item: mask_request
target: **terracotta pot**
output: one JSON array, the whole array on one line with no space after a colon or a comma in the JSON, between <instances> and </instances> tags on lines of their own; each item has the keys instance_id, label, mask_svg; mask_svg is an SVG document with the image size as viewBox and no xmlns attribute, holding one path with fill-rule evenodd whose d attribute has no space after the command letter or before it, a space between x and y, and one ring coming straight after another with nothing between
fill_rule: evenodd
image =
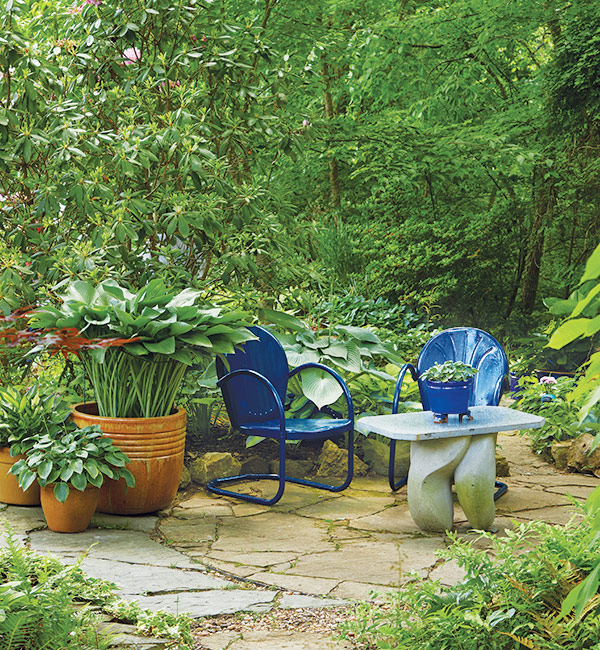
<instances>
[{"instance_id":1,"label":"terracotta pot","mask_svg":"<svg viewBox=\"0 0 600 650\"><path fill-rule=\"evenodd\" d=\"M135 477L135 487L128 490L124 480L106 480L101 490L98 511L114 514L139 514L153 512L167 507L175 497L180 482L184 456L186 428L186 413L183 408L168 416L151 418L109 418L98 416L96 403L77 404L73 409L72 420L80 427L96 424L100 426L105 436L111 438L116 446L129 456L131 462L127 467Z\"/></svg>"},{"instance_id":2,"label":"terracotta pot","mask_svg":"<svg viewBox=\"0 0 600 650\"><path fill-rule=\"evenodd\" d=\"M36 506L40 506L40 489L38 483L34 482L24 493L18 484L17 477L8 472L13 464L25 456L21 455L14 457L10 456L9 447L0 447L0 501L11 505Z\"/></svg>"},{"instance_id":3,"label":"terracotta pot","mask_svg":"<svg viewBox=\"0 0 600 650\"><path fill-rule=\"evenodd\" d=\"M53 493L54 483L41 488L41 504L49 529L55 532L68 533L82 532L86 530L96 509L101 489L89 485L84 491L80 491L70 486L69 493L64 503L57 500Z\"/></svg>"}]
</instances>

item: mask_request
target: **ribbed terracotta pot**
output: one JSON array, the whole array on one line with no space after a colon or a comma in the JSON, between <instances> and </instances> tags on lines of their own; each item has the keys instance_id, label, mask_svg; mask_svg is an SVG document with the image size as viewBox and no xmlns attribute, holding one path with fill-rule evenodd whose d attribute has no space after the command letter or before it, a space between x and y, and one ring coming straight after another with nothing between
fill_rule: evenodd
<instances>
[{"instance_id":1,"label":"ribbed terracotta pot","mask_svg":"<svg viewBox=\"0 0 600 650\"><path fill-rule=\"evenodd\" d=\"M168 416L152 418L109 418L98 416L96 403L77 404L73 409L72 420L80 427L96 424L99 425L105 436L111 438L116 446L129 456L131 462L127 467L135 477L135 487L128 489L123 478L118 481L107 479L103 484L97 509L101 512L124 515L150 513L167 507L175 497L180 481L184 457L186 426L186 413L183 408Z\"/></svg>"},{"instance_id":2,"label":"ribbed terracotta pot","mask_svg":"<svg viewBox=\"0 0 600 650\"><path fill-rule=\"evenodd\" d=\"M53 492L54 484L50 484L41 488L41 504L49 529L55 532L68 533L82 532L86 530L96 509L100 492L99 488L89 485L83 492L70 486L69 493L64 503L57 500Z\"/></svg>"},{"instance_id":3,"label":"ribbed terracotta pot","mask_svg":"<svg viewBox=\"0 0 600 650\"><path fill-rule=\"evenodd\" d=\"M40 489L39 485L36 481L24 492L18 485L17 477L10 473L10 469L14 463L25 457L21 455L14 457L10 456L9 447L0 447L0 501L11 505L32 506L40 506Z\"/></svg>"}]
</instances>

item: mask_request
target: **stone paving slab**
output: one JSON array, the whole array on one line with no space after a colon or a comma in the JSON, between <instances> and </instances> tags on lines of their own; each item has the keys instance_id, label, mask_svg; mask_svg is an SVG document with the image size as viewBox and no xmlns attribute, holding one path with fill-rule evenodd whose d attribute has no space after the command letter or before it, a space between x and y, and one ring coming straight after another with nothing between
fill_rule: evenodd
<instances>
[{"instance_id":1,"label":"stone paving slab","mask_svg":"<svg viewBox=\"0 0 600 650\"><path fill-rule=\"evenodd\" d=\"M88 528L99 528L121 530L125 530L140 531L149 534L153 533L159 518L156 516L147 516L143 515L135 516L129 516L115 515L97 512L93 516Z\"/></svg>"},{"instance_id":2,"label":"stone paving slab","mask_svg":"<svg viewBox=\"0 0 600 650\"><path fill-rule=\"evenodd\" d=\"M147 535L138 531L89 529L81 533L67 535L46 530L37 531L30 534L31 550L49 553L61 556L77 556L88 551L88 557L112 560L134 564L151 564L155 566L161 566L183 568L194 568L198 567L187 556L150 539Z\"/></svg>"},{"instance_id":3,"label":"stone paving slab","mask_svg":"<svg viewBox=\"0 0 600 650\"><path fill-rule=\"evenodd\" d=\"M314 553L305 555L299 558L293 567L284 573L288 575L297 575L317 578L328 577L342 581L351 577L353 580L390 586L399 584L401 579L399 550L397 544L382 542L377 543L376 548L369 542L359 541L346 543L340 549Z\"/></svg>"},{"instance_id":4,"label":"stone paving slab","mask_svg":"<svg viewBox=\"0 0 600 650\"><path fill-rule=\"evenodd\" d=\"M276 551L270 552L256 552L244 553L228 551L210 551L209 558L222 561L263 568L280 564L290 562L298 557L299 552L289 551L291 552L280 552Z\"/></svg>"},{"instance_id":5,"label":"stone paving slab","mask_svg":"<svg viewBox=\"0 0 600 650\"><path fill-rule=\"evenodd\" d=\"M130 564L126 562L121 562L87 557L81 562L81 567L84 572L93 577L103 579L111 575L110 580L116 584L123 595L142 594L146 593L151 594L166 592L195 591L214 589L224 589L231 586L231 582L207 574L199 570L187 570L173 569L161 566Z\"/></svg>"},{"instance_id":6,"label":"stone paving slab","mask_svg":"<svg viewBox=\"0 0 600 650\"><path fill-rule=\"evenodd\" d=\"M212 550L239 552L243 546L243 552L271 552L275 551L286 552L299 548L306 552L314 550L321 550L329 546L327 535L326 526L310 519L286 513L280 513L272 511L247 517L230 519L223 519L219 529L219 538L212 546Z\"/></svg>"},{"instance_id":7,"label":"stone paving slab","mask_svg":"<svg viewBox=\"0 0 600 650\"><path fill-rule=\"evenodd\" d=\"M160 529L167 543L174 543L179 547L188 547L192 548L204 543L211 543L215 541L217 537L217 528L219 524L219 520L213 516L200 516L195 518L191 516L184 519L180 519L175 517L171 517L161 524ZM194 511L188 511L189 514Z\"/></svg>"},{"instance_id":8,"label":"stone paving slab","mask_svg":"<svg viewBox=\"0 0 600 650\"><path fill-rule=\"evenodd\" d=\"M385 594L396 593L398 587L387 587L382 585L365 583L347 580L340 583L329 595L332 597L346 599L353 601L381 602L385 600Z\"/></svg>"},{"instance_id":9,"label":"stone paving slab","mask_svg":"<svg viewBox=\"0 0 600 650\"><path fill-rule=\"evenodd\" d=\"M332 578L316 577L270 572L258 572L251 575L252 580L289 590L299 591L305 594L325 595L328 594L339 585L340 580Z\"/></svg>"},{"instance_id":10,"label":"stone paving slab","mask_svg":"<svg viewBox=\"0 0 600 650\"><path fill-rule=\"evenodd\" d=\"M565 525L575 517L582 516L571 506L563 506L561 507L551 507L538 509L529 511L528 510L517 512L514 516L516 520L543 521L550 524L561 525Z\"/></svg>"},{"instance_id":11,"label":"stone paving slab","mask_svg":"<svg viewBox=\"0 0 600 650\"><path fill-rule=\"evenodd\" d=\"M349 528L364 531L384 531L394 533L403 536L408 536L415 535L419 536L428 535L417 526L410 515L407 502L386 509L376 514L353 519L349 523Z\"/></svg>"},{"instance_id":12,"label":"stone paving slab","mask_svg":"<svg viewBox=\"0 0 600 650\"><path fill-rule=\"evenodd\" d=\"M347 642L336 640L326 634L302 632L300 635L290 631L271 631L265 636L264 632L245 632L240 639L227 646L227 650L342 650L352 648Z\"/></svg>"},{"instance_id":13,"label":"stone paving slab","mask_svg":"<svg viewBox=\"0 0 600 650\"><path fill-rule=\"evenodd\" d=\"M565 505L566 501L564 495L544 491L537 488L513 487L509 486L508 492L496 502L496 511L499 513L514 513L527 510Z\"/></svg>"},{"instance_id":14,"label":"stone paving slab","mask_svg":"<svg viewBox=\"0 0 600 650\"><path fill-rule=\"evenodd\" d=\"M346 600L326 598L318 598L314 596L299 594L284 593L278 603L278 607L284 609L306 608L310 609L317 608L324 608L340 606L344 606L348 604Z\"/></svg>"},{"instance_id":15,"label":"stone paving slab","mask_svg":"<svg viewBox=\"0 0 600 650\"><path fill-rule=\"evenodd\" d=\"M225 590L214 590L199 592L184 592L176 594L170 594L151 596L137 596L131 599L138 602L140 606L155 611L161 610L174 614L186 613L195 618L235 613L241 611L260 611L270 609L277 594L277 591L264 591L240 589L227 589Z\"/></svg>"},{"instance_id":16,"label":"stone paving slab","mask_svg":"<svg viewBox=\"0 0 600 650\"><path fill-rule=\"evenodd\" d=\"M354 496L343 495L333 504L329 501L324 501L297 509L296 514L303 516L335 521L351 519L358 517L371 515L378 513L395 504L395 500L393 496L372 496L368 494Z\"/></svg>"}]
</instances>

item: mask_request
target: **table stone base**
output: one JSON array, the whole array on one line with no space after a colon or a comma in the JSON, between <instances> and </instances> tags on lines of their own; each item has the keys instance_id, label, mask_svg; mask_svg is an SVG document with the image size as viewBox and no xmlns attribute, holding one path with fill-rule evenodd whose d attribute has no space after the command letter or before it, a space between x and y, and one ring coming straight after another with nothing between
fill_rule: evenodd
<instances>
[{"instance_id":1,"label":"table stone base","mask_svg":"<svg viewBox=\"0 0 600 650\"><path fill-rule=\"evenodd\" d=\"M420 528L430 531L442 531L452 529L453 523L453 504L451 487L453 478L459 502L473 528L486 530L492 525L495 514L494 496L495 480L495 455L496 433L473 436L466 436L411 442L411 465L408 480L408 500L410 512L415 522Z\"/></svg>"}]
</instances>

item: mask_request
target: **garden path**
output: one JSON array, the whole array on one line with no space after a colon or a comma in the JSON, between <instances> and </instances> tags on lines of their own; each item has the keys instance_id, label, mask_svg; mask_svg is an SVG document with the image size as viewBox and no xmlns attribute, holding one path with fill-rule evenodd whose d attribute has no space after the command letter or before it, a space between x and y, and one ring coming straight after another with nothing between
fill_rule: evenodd
<instances>
[{"instance_id":1,"label":"garden path","mask_svg":"<svg viewBox=\"0 0 600 650\"><path fill-rule=\"evenodd\" d=\"M346 491L337 495L289 484L280 503L269 508L210 495L201 489L181 494L174 506L156 516L120 517L96 514L90 529L81 534L67 535L48 532L40 509L8 506L0 513L17 537L36 551L55 554L69 563L90 548L82 567L91 575L114 580L124 598L138 600L143 607L190 613L195 618L214 617L198 621L198 648L217 650L261 650L341 647L320 624L295 632L281 621L298 619L298 609L307 617L327 607L345 607L352 601L378 598L370 592L385 593L409 580L411 572L450 585L461 577L461 569L452 563L443 564L434 554L449 543L447 536L420 531L409 515L405 489L392 494L384 477L357 477ZM582 501L600 481L597 477L559 472L531 452L525 439L513 433L499 435L500 452L507 458L511 476L506 478L510 491L498 501L494 530L500 536L517 522L538 519L561 525L578 512L566 494ZM228 624L235 612L262 613L280 621L277 626L257 625L248 617L244 625ZM460 537L478 538L469 528L461 509L456 503L454 525ZM128 646L146 650L163 647L157 642ZM258 493L265 487L257 483L254 488Z\"/></svg>"}]
</instances>

